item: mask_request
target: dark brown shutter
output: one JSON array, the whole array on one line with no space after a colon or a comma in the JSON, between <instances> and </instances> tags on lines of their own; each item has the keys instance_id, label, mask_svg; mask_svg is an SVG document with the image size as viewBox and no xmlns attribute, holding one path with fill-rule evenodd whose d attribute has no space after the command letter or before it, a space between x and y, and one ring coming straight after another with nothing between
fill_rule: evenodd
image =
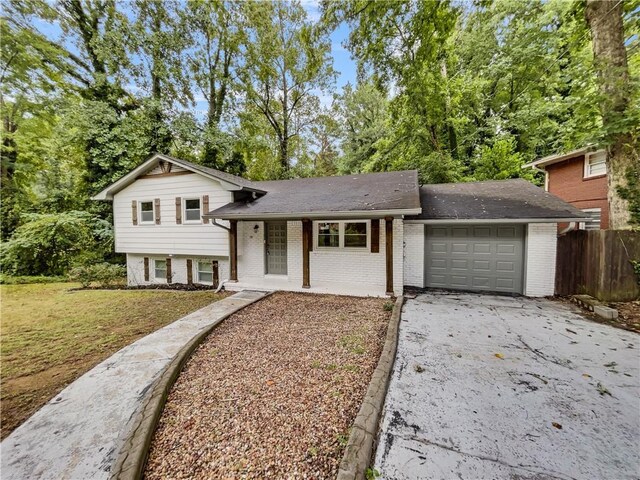
<instances>
[{"instance_id":1,"label":"dark brown shutter","mask_svg":"<svg viewBox=\"0 0 640 480\"><path fill-rule=\"evenodd\" d=\"M161 222L160 204L160 200L161 199L157 198L154 200L155 206L154 210L155 212L155 224L159 225Z\"/></svg>"},{"instance_id":2,"label":"dark brown shutter","mask_svg":"<svg viewBox=\"0 0 640 480\"><path fill-rule=\"evenodd\" d=\"M218 261L213 259L212 264L212 278L213 288L217 288L219 284L219 268Z\"/></svg>"},{"instance_id":3,"label":"dark brown shutter","mask_svg":"<svg viewBox=\"0 0 640 480\"><path fill-rule=\"evenodd\" d=\"M202 209L202 214L205 214L209 212L209 197L208 195L204 195L202 199L203 208ZM204 220L203 218L203 223L209 223L209 219L205 218Z\"/></svg>"},{"instance_id":4,"label":"dark brown shutter","mask_svg":"<svg viewBox=\"0 0 640 480\"><path fill-rule=\"evenodd\" d=\"M187 283L192 285L193 281L193 263L192 259L188 259L186 260L187 272Z\"/></svg>"},{"instance_id":5,"label":"dark brown shutter","mask_svg":"<svg viewBox=\"0 0 640 480\"><path fill-rule=\"evenodd\" d=\"M145 281L149 281L149 259L148 257L144 257L144 279Z\"/></svg>"},{"instance_id":6,"label":"dark brown shutter","mask_svg":"<svg viewBox=\"0 0 640 480\"><path fill-rule=\"evenodd\" d=\"M181 224L182 222L182 204L181 197L176 197L175 201L176 211L176 224Z\"/></svg>"},{"instance_id":7,"label":"dark brown shutter","mask_svg":"<svg viewBox=\"0 0 640 480\"><path fill-rule=\"evenodd\" d=\"M166 279L168 284L172 283L172 275L171 258L166 258Z\"/></svg>"},{"instance_id":8,"label":"dark brown shutter","mask_svg":"<svg viewBox=\"0 0 640 480\"><path fill-rule=\"evenodd\" d=\"M138 214L137 201L133 200L132 203L132 221L133 225L137 225L138 223Z\"/></svg>"},{"instance_id":9,"label":"dark brown shutter","mask_svg":"<svg viewBox=\"0 0 640 480\"><path fill-rule=\"evenodd\" d=\"M380 229L380 219L371 219L371 253L379 253Z\"/></svg>"}]
</instances>

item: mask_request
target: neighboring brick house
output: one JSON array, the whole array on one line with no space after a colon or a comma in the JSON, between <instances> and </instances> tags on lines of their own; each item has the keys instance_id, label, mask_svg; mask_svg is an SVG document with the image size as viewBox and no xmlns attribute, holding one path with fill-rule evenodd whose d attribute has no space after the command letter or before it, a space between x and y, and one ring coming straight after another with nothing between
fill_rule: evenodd
<instances>
[{"instance_id":1,"label":"neighboring brick house","mask_svg":"<svg viewBox=\"0 0 640 480\"><path fill-rule=\"evenodd\" d=\"M609 213L607 195L606 151L590 146L563 154L549 156L535 161L524 166L534 168L545 172L545 190L566 201L591 216L591 220L579 223L578 228L585 229L607 229L609 224Z\"/></svg>"}]
</instances>

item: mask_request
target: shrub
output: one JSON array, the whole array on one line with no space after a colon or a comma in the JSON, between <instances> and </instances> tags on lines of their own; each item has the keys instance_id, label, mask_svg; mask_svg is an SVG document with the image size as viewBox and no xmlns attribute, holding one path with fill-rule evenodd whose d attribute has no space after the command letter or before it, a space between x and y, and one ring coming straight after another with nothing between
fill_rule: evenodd
<instances>
[{"instance_id":1,"label":"shrub","mask_svg":"<svg viewBox=\"0 0 640 480\"><path fill-rule=\"evenodd\" d=\"M52 283L65 282L68 280L65 276L15 276L0 274L0 284L7 285L30 284Z\"/></svg>"},{"instance_id":2,"label":"shrub","mask_svg":"<svg viewBox=\"0 0 640 480\"><path fill-rule=\"evenodd\" d=\"M102 287L107 287L112 285L123 278L126 274L126 270L124 266L105 263L99 263L101 264L86 265L73 268L69 274L69 279L72 281L77 281L85 288L89 287L92 283L96 282Z\"/></svg>"},{"instance_id":3,"label":"shrub","mask_svg":"<svg viewBox=\"0 0 640 480\"><path fill-rule=\"evenodd\" d=\"M12 237L0 247L0 263L3 273L14 275L64 275L81 254L92 253L100 258L104 258L104 254L112 250L113 242L113 234L109 223L83 211L71 211L58 214L28 214L23 217L25 222L16 229Z\"/></svg>"}]
</instances>

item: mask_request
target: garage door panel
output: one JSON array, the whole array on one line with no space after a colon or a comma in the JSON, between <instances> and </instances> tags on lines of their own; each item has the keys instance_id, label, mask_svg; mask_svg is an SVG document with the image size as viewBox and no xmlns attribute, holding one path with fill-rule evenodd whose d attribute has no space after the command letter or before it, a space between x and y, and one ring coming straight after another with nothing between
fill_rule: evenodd
<instances>
[{"instance_id":1,"label":"garage door panel","mask_svg":"<svg viewBox=\"0 0 640 480\"><path fill-rule=\"evenodd\" d=\"M520 225L479 225L466 227L456 226L447 226L427 227L425 243L425 271L426 286L430 287L468 290L522 293L524 262L524 227Z\"/></svg>"}]
</instances>

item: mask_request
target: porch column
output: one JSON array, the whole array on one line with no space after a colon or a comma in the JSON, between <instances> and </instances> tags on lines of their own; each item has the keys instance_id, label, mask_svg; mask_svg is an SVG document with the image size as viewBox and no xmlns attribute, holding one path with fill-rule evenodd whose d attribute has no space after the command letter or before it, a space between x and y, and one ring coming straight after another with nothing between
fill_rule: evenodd
<instances>
[{"instance_id":1,"label":"porch column","mask_svg":"<svg viewBox=\"0 0 640 480\"><path fill-rule=\"evenodd\" d=\"M385 217L385 241L386 263L386 293L389 295L393 295L393 223L393 217Z\"/></svg>"},{"instance_id":2,"label":"porch column","mask_svg":"<svg viewBox=\"0 0 640 480\"><path fill-rule=\"evenodd\" d=\"M309 253L312 240L312 223L310 219L302 219L302 246L303 256L302 260L303 272L303 281L302 288L310 288L310 257Z\"/></svg>"},{"instance_id":3,"label":"porch column","mask_svg":"<svg viewBox=\"0 0 640 480\"><path fill-rule=\"evenodd\" d=\"M237 220L230 220L229 241L230 268L230 281L234 282L238 282L237 265Z\"/></svg>"}]
</instances>

